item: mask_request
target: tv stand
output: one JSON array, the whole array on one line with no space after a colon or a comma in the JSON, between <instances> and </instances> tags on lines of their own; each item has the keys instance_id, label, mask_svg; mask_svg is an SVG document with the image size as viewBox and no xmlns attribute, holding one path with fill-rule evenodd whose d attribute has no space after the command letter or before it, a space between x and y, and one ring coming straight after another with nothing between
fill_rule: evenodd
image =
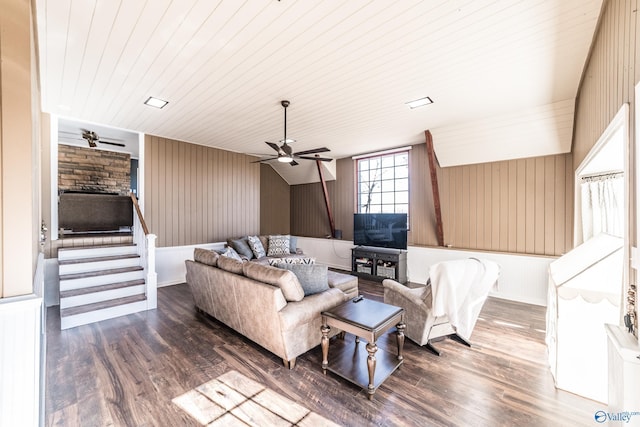
<instances>
[{"instance_id":1,"label":"tv stand","mask_svg":"<svg viewBox=\"0 0 640 427\"><path fill-rule=\"evenodd\" d=\"M390 278L404 284L407 284L407 252L403 250L364 246L358 246L352 249L352 273L360 277L371 280L381 281L386 278Z\"/></svg>"}]
</instances>

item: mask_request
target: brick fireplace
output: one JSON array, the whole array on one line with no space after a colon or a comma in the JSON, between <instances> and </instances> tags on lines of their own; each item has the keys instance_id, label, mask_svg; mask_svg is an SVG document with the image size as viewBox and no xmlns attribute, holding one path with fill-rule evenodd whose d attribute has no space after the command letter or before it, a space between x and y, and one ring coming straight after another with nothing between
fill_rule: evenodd
<instances>
[{"instance_id":1,"label":"brick fireplace","mask_svg":"<svg viewBox=\"0 0 640 427\"><path fill-rule=\"evenodd\" d=\"M129 154L60 144L58 148L58 185L59 193L68 192L87 192L105 194L129 195L131 183L130 179L131 159Z\"/></svg>"},{"instance_id":2,"label":"brick fireplace","mask_svg":"<svg viewBox=\"0 0 640 427\"><path fill-rule=\"evenodd\" d=\"M58 207L59 225L63 234L71 234L77 232L108 232L119 231L133 224L132 202L129 196L131 182L130 177L131 159L129 154L60 144L58 148L58 185L59 203Z\"/></svg>"}]
</instances>

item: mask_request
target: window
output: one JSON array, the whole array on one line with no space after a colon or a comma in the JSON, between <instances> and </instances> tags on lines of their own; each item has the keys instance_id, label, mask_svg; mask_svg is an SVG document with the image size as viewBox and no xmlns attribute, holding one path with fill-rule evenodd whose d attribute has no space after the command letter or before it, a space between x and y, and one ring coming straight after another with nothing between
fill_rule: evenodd
<instances>
[{"instance_id":1,"label":"window","mask_svg":"<svg viewBox=\"0 0 640 427\"><path fill-rule=\"evenodd\" d=\"M357 213L409 213L409 150L370 157L357 159Z\"/></svg>"}]
</instances>

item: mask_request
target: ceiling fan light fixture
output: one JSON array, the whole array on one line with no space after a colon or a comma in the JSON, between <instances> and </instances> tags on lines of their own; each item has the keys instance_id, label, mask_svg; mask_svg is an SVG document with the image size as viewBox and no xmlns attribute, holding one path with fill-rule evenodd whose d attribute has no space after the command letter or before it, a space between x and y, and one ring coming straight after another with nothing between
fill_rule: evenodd
<instances>
[{"instance_id":1,"label":"ceiling fan light fixture","mask_svg":"<svg viewBox=\"0 0 640 427\"><path fill-rule=\"evenodd\" d=\"M282 156L278 157L278 161L284 163L290 163L294 160L291 156L285 155L286 156Z\"/></svg>"},{"instance_id":2,"label":"ceiling fan light fixture","mask_svg":"<svg viewBox=\"0 0 640 427\"><path fill-rule=\"evenodd\" d=\"M405 104L409 106L410 109L413 109L428 105L433 103L433 100L429 97L425 97L423 98L422 98L407 102Z\"/></svg>"},{"instance_id":3,"label":"ceiling fan light fixture","mask_svg":"<svg viewBox=\"0 0 640 427\"><path fill-rule=\"evenodd\" d=\"M146 105L161 109L168 104L168 101L161 100L161 99L151 96L143 103Z\"/></svg>"},{"instance_id":4,"label":"ceiling fan light fixture","mask_svg":"<svg viewBox=\"0 0 640 427\"><path fill-rule=\"evenodd\" d=\"M282 139L278 141L282 144L287 143L292 143L296 142L296 140L288 138L286 139Z\"/></svg>"}]
</instances>

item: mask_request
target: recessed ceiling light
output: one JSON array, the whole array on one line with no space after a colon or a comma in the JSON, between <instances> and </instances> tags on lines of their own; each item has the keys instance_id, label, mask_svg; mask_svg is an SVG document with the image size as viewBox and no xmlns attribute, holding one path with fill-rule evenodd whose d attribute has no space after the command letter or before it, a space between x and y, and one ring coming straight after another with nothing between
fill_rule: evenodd
<instances>
[{"instance_id":1,"label":"recessed ceiling light","mask_svg":"<svg viewBox=\"0 0 640 427\"><path fill-rule=\"evenodd\" d=\"M161 109L162 108L169 103L166 101L150 96L144 103L144 104Z\"/></svg>"},{"instance_id":2,"label":"recessed ceiling light","mask_svg":"<svg viewBox=\"0 0 640 427\"><path fill-rule=\"evenodd\" d=\"M412 109L428 105L433 103L432 99L429 97L426 97L415 100L404 103L407 105Z\"/></svg>"}]
</instances>

